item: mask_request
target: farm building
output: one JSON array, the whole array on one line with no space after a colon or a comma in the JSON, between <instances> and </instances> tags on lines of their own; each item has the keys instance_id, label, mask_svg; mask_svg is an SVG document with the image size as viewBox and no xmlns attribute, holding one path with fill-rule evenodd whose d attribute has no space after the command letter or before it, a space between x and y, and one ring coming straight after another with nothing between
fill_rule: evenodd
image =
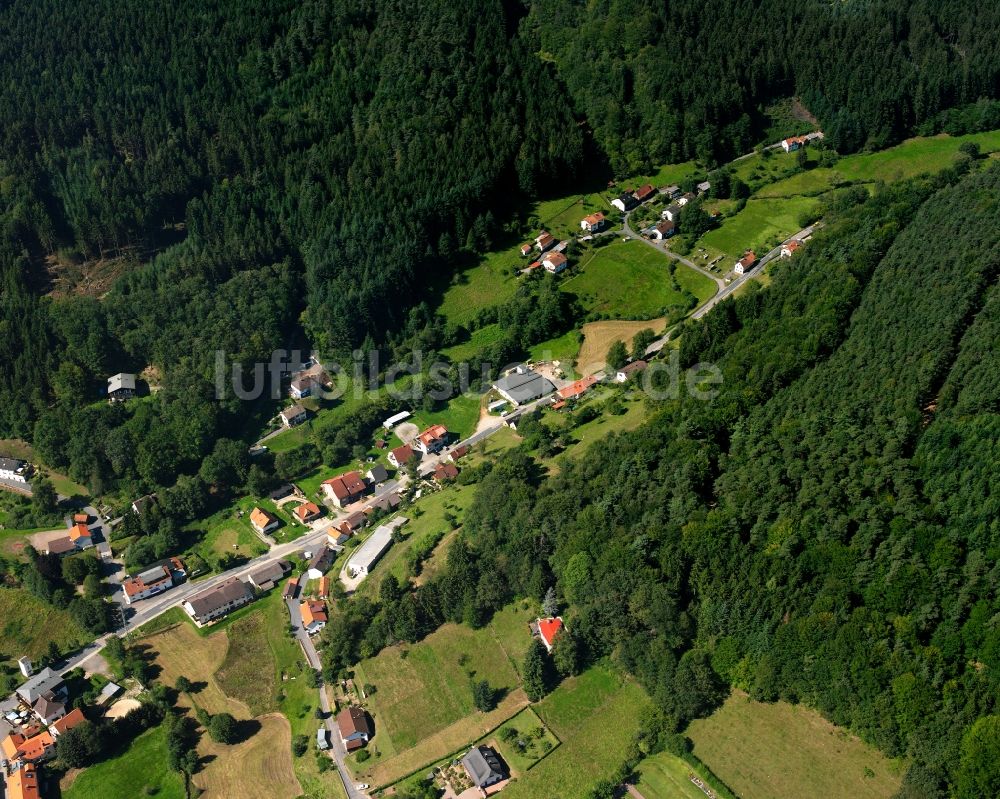
<instances>
[{"instance_id":1,"label":"farm building","mask_svg":"<svg viewBox=\"0 0 1000 799\"><path fill-rule=\"evenodd\" d=\"M544 377L534 372L524 365L519 365L513 369L504 377L494 383L494 388L509 402L514 405L527 403L545 396L553 392L555 388L551 382Z\"/></svg>"},{"instance_id":2,"label":"farm building","mask_svg":"<svg viewBox=\"0 0 1000 799\"><path fill-rule=\"evenodd\" d=\"M398 517L388 523L377 527L371 535L354 552L349 559L346 566L347 572L355 577L367 575L391 546L393 532L399 527L406 523L407 519L403 517Z\"/></svg>"}]
</instances>

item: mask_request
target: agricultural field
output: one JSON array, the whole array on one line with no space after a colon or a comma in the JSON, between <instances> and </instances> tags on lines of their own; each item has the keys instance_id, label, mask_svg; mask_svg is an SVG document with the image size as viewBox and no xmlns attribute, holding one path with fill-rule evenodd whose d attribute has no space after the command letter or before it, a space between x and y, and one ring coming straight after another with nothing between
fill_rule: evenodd
<instances>
[{"instance_id":1,"label":"agricultural field","mask_svg":"<svg viewBox=\"0 0 1000 799\"><path fill-rule=\"evenodd\" d=\"M819 205L819 200L811 197L799 196L785 199L750 199L743 210L732 217L725 219L721 225L702 236L698 243L722 252L729 258L719 265L725 273L747 248L754 250L759 257L810 222Z\"/></svg>"},{"instance_id":2,"label":"agricultural field","mask_svg":"<svg viewBox=\"0 0 1000 799\"><path fill-rule=\"evenodd\" d=\"M37 598L25 589L0 587L0 639L3 643L3 651L0 655L0 663L6 658L10 658L9 665L16 670L16 659L24 655L36 659L47 653L50 643L55 643L61 652L69 651L94 638L76 624L68 612L57 608Z\"/></svg>"},{"instance_id":3,"label":"agricultural field","mask_svg":"<svg viewBox=\"0 0 1000 799\"><path fill-rule=\"evenodd\" d=\"M791 796L822 796L831 799L886 799L894 795L901 783L901 767L844 730L832 725L811 709L782 702L767 704L752 701L744 693L736 692L710 718L693 721L686 734L694 741L694 754L737 794L748 799L780 799Z\"/></svg>"},{"instance_id":4,"label":"agricultural field","mask_svg":"<svg viewBox=\"0 0 1000 799\"><path fill-rule=\"evenodd\" d=\"M598 372L606 366L606 356L611 345L618 340L623 341L630 352L634 335L644 329L650 328L658 335L663 333L667 322L665 317L643 321L612 320L586 323L582 328L584 338L577 361L577 370L584 376ZM686 268L687 273L693 271Z\"/></svg>"},{"instance_id":5,"label":"agricultural field","mask_svg":"<svg viewBox=\"0 0 1000 799\"><path fill-rule=\"evenodd\" d=\"M291 738L289 723L282 715L275 713L259 717L256 721L261 726L251 737L234 745L218 744L203 735L198 748L199 753L207 762L203 769L194 775L193 784L202 791L204 799L228 799L237 795L243 799L293 799L302 795L302 789L296 777L290 756Z\"/></svg>"},{"instance_id":6,"label":"agricultural field","mask_svg":"<svg viewBox=\"0 0 1000 799\"><path fill-rule=\"evenodd\" d=\"M447 624L417 644L384 649L378 656L361 662L354 671L357 686L373 686L376 690L368 695L367 706L375 722L376 735L369 749L374 757L364 764L364 771L354 764L359 779L378 785L391 783L469 744L511 717L528 704L519 682L515 664L522 659L529 643L528 622L533 616L531 605L524 602L497 613L490 624L477 631L463 625ZM496 710L484 714L474 708L470 679L485 679L504 693Z\"/></svg>"},{"instance_id":7,"label":"agricultural field","mask_svg":"<svg viewBox=\"0 0 1000 799\"><path fill-rule=\"evenodd\" d=\"M638 685L603 666L595 666L580 676L566 680L554 691L533 707L538 716L561 742L560 746L505 789L505 799L576 799L587 794L596 782L612 775L622 764L632 737L639 727L641 715L649 705L649 699Z\"/></svg>"},{"instance_id":8,"label":"agricultural field","mask_svg":"<svg viewBox=\"0 0 1000 799\"><path fill-rule=\"evenodd\" d=\"M169 769L165 727L159 726L145 732L134 740L126 751L117 756L92 766L77 774L70 784L61 788L62 799L129 799L144 793L164 799L187 799L183 777Z\"/></svg>"},{"instance_id":9,"label":"agricultural field","mask_svg":"<svg viewBox=\"0 0 1000 799\"><path fill-rule=\"evenodd\" d=\"M684 760L667 752L661 752L641 761L636 770L639 776L636 787L645 799L705 799L705 794L689 779L692 769Z\"/></svg>"},{"instance_id":10,"label":"agricultural field","mask_svg":"<svg viewBox=\"0 0 1000 799\"><path fill-rule=\"evenodd\" d=\"M639 241L617 241L594 250L593 254L583 259L572 276L561 282L560 289L574 294L587 314L604 314L627 319L650 319L661 315L667 307L687 305L687 301L671 274L672 261L653 248ZM703 290L710 296L714 293L714 286L708 278L698 275L687 284L695 287L701 280L708 284ZM677 265L677 269L684 269L683 265Z\"/></svg>"}]
</instances>

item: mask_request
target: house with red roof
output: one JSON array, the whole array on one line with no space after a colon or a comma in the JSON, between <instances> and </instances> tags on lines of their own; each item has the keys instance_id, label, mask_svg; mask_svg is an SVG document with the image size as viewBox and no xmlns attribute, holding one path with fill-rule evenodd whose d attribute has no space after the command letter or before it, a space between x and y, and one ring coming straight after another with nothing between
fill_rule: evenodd
<instances>
[{"instance_id":1,"label":"house with red roof","mask_svg":"<svg viewBox=\"0 0 1000 799\"><path fill-rule=\"evenodd\" d=\"M780 258L791 258L794 253L802 246L802 242L798 240L794 239L783 244L780 253Z\"/></svg>"},{"instance_id":2,"label":"house with red roof","mask_svg":"<svg viewBox=\"0 0 1000 799\"><path fill-rule=\"evenodd\" d=\"M542 262L546 270L553 274L558 274L567 268L569 264L566 256L560 252L552 252L547 254L543 257Z\"/></svg>"},{"instance_id":3,"label":"house with red roof","mask_svg":"<svg viewBox=\"0 0 1000 799\"><path fill-rule=\"evenodd\" d=\"M419 457L411 446L405 444L391 450L388 456L388 460L394 467L401 468L407 463L415 457Z\"/></svg>"},{"instance_id":4,"label":"house with red roof","mask_svg":"<svg viewBox=\"0 0 1000 799\"><path fill-rule=\"evenodd\" d=\"M293 514L301 523L306 524L319 518L322 514L322 509L316 504L310 501L308 501L298 506L293 510Z\"/></svg>"},{"instance_id":5,"label":"house with red roof","mask_svg":"<svg viewBox=\"0 0 1000 799\"><path fill-rule=\"evenodd\" d=\"M429 427L418 435L414 440L413 445L416 449L426 454L434 454L439 452L447 445L448 431L445 426L438 424L434 424Z\"/></svg>"},{"instance_id":6,"label":"house with red roof","mask_svg":"<svg viewBox=\"0 0 1000 799\"><path fill-rule=\"evenodd\" d=\"M642 203L653 197L656 192L655 188L651 184L646 184L635 190L634 195L637 202Z\"/></svg>"},{"instance_id":7,"label":"house with red roof","mask_svg":"<svg viewBox=\"0 0 1000 799\"><path fill-rule=\"evenodd\" d=\"M606 220L603 212L597 212L583 218L580 223L581 229L589 233L594 233L599 231L604 227Z\"/></svg>"},{"instance_id":8,"label":"house with red roof","mask_svg":"<svg viewBox=\"0 0 1000 799\"><path fill-rule=\"evenodd\" d=\"M72 526L69 531L69 538L77 549L85 549L93 546L91 533L86 524L78 523Z\"/></svg>"},{"instance_id":9,"label":"house with red roof","mask_svg":"<svg viewBox=\"0 0 1000 799\"><path fill-rule=\"evenodd\" d=\"M544 619L539 618L536 622L536 626L539 638L548 652L552 651L556 635L563 627L563 621L561 617L553 617Z\"/></svg>"},{"instance_id":10,"label":"house with red roof","mask_svg":"<svg viewBox=\"0 0 1000 799\"><path fill-rule=\"evenodd\" d=\"M753 251L747 251L744 255L734 266L733 272L738 275L743 275L757 263L757 257Z\"/></svg>"},{"instance_id":11,"label":"house with red roof","mask_svg":"<svg viewBox=\"0 0 1000 799\"><path fill-rule=\"evenodd\" d=\"M324 481L321 485L323 492L339 509L359 500L368 491L368 485L359 472L352 471Z\"/></svg>"},{"instance_id":12,"label":"house with red roof","mask_svg":"<svg viewBox=\"0 0 1000 799\"><path fill-rule=\"evenodd\" d=\"M75 708L64 716L51 724L49 728L53 736L57 737L68 730L73 728L87 720L79 708Z\"/></svg>"},{"instance_id":13,"label":"house with red roof","mask_svg":"<svg viewBox=\"0 0 1000 799\"><path fill-rule=\"evenodd\" d=\"M594 385L598 382L597 377L592 375L576 381L558 390L557 395L564 400L575 399L581 396L585 393Z\"/></svg>"},{"instance_id":14,"label":"house with red roof","mask_svg":"<svg viewBox=\"0 0 1000 799\"><path fill-rule=\"evenodd\" d=\"M805 146L808 140L807 136L796 136L794 137L786 138L781 143L782 149L787 153L797 150Z\"/></svg>"},{"instance_id":15,"label":"house with red roof","mask_svg":"<svg viewBox=\"0 0 1000 799\"><path fill-rule=\"evenodd\" d=\"M558 242L548 231L541 231L535 240L536 245L539 251L543 253L554 246Z\"/></svg>"}]
</instances>

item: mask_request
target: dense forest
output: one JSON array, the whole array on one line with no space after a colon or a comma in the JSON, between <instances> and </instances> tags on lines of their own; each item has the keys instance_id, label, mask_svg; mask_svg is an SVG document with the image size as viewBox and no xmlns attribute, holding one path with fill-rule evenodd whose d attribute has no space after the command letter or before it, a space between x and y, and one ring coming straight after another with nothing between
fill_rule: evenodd
<instances>
[{"instance_id":1,"label":"dense forest","mask_svg":"<svg viewBox=\"0 0 1000 799\"><path fill-rule=\"evenodd\" d=\"M562 462L557 476L545 479L528 441L496 466L476 470L477 494L444 572L415 590L403 590L390 578L375 603L355 602L328 627L327 666L335 672L395 640L414 640L447 619L479 625L515 596L544 597L553 585L567 608L572 640L569 673L579 659L613 656L639 678L659 707L658 728L669 738L718 703L729 683L759 699L804 701L887 752L911 761L901 797L992 796L1000 789L997 742L984 731L996 726L1000 670L996 557L1000 540L989 484L996 471L1000 370L995 342L1000 304L997 213L1000 209L1000 167L961 180L957 173L889 188L840 216L769 288L728 302L684 333L683 363L716 359L726 375L719 397L709 403L690 397L664 404L646 428L602 442L583 460Z\"/></svg>"}]
</instances>

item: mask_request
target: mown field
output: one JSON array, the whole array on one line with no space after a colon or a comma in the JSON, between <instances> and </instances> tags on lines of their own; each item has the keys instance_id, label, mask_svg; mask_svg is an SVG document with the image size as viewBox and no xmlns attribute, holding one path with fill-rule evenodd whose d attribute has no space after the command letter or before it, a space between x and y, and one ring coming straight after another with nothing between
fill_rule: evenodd
<instances>
[{"instance_id":1,"label":"mown field","mask_svg":"<svg viewBox=\"0 0 1000 799\"><path fill-rule=\"evenodd\" d=\"M667 752L662 752L642 760L637 769L639 777L636 787L645 799L705 799L705 795L690 779L691 768L680 758Z\"/></svg>"},{"instance_id":2,"label":"mown field","mask_svg":"<svg viewBox=\"0 0 1000 799\"><path fill-rule=\"evenodd\" d=\"M94 765L79 773L68 787L61 790L62 799L131 799L144 795L155 796L159 799L187 799L183 779L179 774L169 769L165 727L161 726L147 731L135 739L126 751L118 756Z\"/></svg>"},{"instance_id":3,"label":"mown field","mask_svg":"<svg viewBox=\"0 0 1000 799\"><path fill-rule=\"evenodd\" d=\"M575 295L586 313L599 313L627 319L649 319L660 315L665 308L687 304L684 296L674 284L670 274L671 262L667 257L644 243L633 240L623 242L617 241L598 249L589 257L584 258L574 274L560 284L561 289ZM706 285L701 291L711 297L715 285L707 278L695 272L688 285L697 287L702 280Z\"/></svg>"},{"instance_id":4,"label":"mown field","mask_svg":"<svg viewBox=\"0 0 1000 799\"><path fill-rule=\"evenodd\" d=\"M737 794L746 799L785 799L791 796L821 796L830 799L887 799L895 794L901 783L900 766L844 730L832 725L815 712L803 706L784 703L765 704L752 701L744 694L735 692L713 716L692 722L686 734L694 741L694 754Z\"/></svg>"},{"instance_id":5,"label":"mown field","mask_svg":"<svg viewBox=\"0 0 1000 799\"><path fill-rule=\"evenodd\" d=\"M505 799L577 799L586 795L597 781L610 777L622 763L632 737L638 728L641 715L649 704L649 699L638 685L607 667L598 665L578 677L564 681L555 691L533 707L541 720L561 741L560 746L505 790Z\"/></svg>"},{"instance_id":6,"label":"mown field","mask_svg":"<svg viewBox=\"0 0 1000 799\"><path fill-rule=\"evenodd\" d=\"M809 197L799 196L791 198L771 199L750 199L744 209L732 217L725 219L719 227L708 232L698 242L722 252L729 257L720 264L723 272L727 272L746 249L753 249L759 257L813 220L812 215L819 205L819 200Z\"/></svg>"},{"instance_id":7,"label":"mown field","mask_svg":"<svg viewBox=\"0 0 1000 799\"><path fill-rule=\"evenodd\" d=\"M606 356L611 345L617 340L622 340L631 352L633 336L641 330L650 328L658 335L663 333L667 319L661 317L643 321L612 320L587 323L581 328L584 338L577 361L577 371L585 376L601 370L606 364Z\"/></svg>"}]
</instances>

